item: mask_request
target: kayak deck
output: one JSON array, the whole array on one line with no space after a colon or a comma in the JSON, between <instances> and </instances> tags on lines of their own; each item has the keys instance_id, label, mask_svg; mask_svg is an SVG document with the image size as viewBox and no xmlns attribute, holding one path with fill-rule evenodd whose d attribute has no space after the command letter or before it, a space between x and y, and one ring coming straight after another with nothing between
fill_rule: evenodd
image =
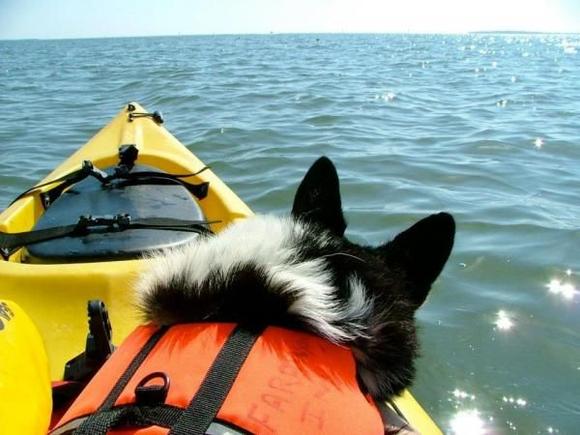
<instances>
[{"instance_id":1,"label":"kayak deck","mask_svg":"<svg viewBox=\"0 0 580 435\"><path fill-rule=\"evenodd\" d=\"M142 263L137 260L105 262L54 264L30 264L21 262L21 251L17 251L9 260L0 262L0 275L2 279L2 298L15 300L37 325L45 342L53 379L61 379L66 362L84 350L87 329L86 304L89 299L101 299L107 304L114 330L114 342L119 343L138 323L131 290ZM135 144L139 150L139 163L168 172L178 174L195 173L205 165L164 128L145 117L129 121L127 111L123 110L113 121L99 132L86 144L48 175L42 182L53 180L79 168L84 160L89 160L99 169L117 164L119 147L126 144ZM252 212L210 169L186 180L193 183L209 182L211 187L207 197L199 203L207 219L218 222L210 226L216 232L235 220L250 216ZM0 231L12 233L31 230L44 210L37 194L20 199L0 215ZM139 105L135 105L137 112L146 112Z\"/></svg>"}]
</instances>

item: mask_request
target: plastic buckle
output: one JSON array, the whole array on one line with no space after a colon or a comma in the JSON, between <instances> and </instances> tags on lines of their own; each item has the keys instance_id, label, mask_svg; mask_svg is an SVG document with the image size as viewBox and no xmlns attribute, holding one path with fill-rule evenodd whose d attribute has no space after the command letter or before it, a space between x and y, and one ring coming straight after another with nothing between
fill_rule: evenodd
<instances>
[{"instance_id":1,"label":"plastic buckle","mask_svg":"<svg viewBox=\"0 0 580 435\"><path fill-rule=\"evenodd\" d=\"M93 163L89 160L83 160L82 164L81 169L86 175L90 174L94 167Z\"/></svg>"},{"instance_id":2,"label":"plastic buckle","mask_svg":"<svg viewBox=\"0 0 580 435\"><path fill-rule=\"evenodd\" d=\"M131 217L129 214L125 213L126 214L119 214L115 216L117 226L118 226L119 230L121 230L125 229L129 227L131 223Z\"/></svg>"}]
</instances>

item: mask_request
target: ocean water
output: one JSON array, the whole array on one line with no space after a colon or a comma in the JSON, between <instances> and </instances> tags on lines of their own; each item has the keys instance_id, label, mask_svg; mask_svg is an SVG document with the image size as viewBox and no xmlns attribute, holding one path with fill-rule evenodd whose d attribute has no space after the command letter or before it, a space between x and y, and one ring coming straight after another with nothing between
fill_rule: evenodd
<instances>
[{"instance_id":1,"label":"ocean water","mask_svg":"<svg viewBox=\"0 0 580 435\"><path fill-rule=\"evenodd\" d=\"M575 434L580 422L580 53L580 35L475 34L450 36L426 35L279 35L140 38L41 41L0 41L0 210L81 145L132 99L165 114L167 128L207 163L257 212L288 213L298 180L312 162L323 153L335 160L342 182L343 202L352 240L374 244L387 239L424 216L444 209L454 214L458 224L456 244L448 264L418 316L423 346L414 394L447 433Z\"/></svg>"}]
</instances>

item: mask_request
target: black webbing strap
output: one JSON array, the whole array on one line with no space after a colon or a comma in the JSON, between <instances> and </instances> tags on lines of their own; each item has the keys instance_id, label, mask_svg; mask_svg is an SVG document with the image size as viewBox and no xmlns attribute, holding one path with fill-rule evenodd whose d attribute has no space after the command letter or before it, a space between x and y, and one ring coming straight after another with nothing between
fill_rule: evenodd
<instances>
[{"instance_id":1,"label":"black webbing strap","mask_svg":"<svg viewBox=\"0 0 580 435\"><path fill-rule=\"evenodd\" d=\"M238 325L233 331L220 351L206 375L198 391L169 433L169 435L204 435L223 404L242 366L256 341L265 328L245 325Z\"/></svg>"},{"instance_id":2,"label":"black webbing strap","mask_svg":"<svg viewBox=\"0 0 580 435\"><path fill-rule=\"evenodd\" d=\"M24 246L65 237L80 237L91 233L91 231L100 233L107 232L119 232L131 229L143 229L193 232L201 234L212 234L211 230L206 226L219 221L201 221L159 217L143 218L134 220L128 215L123 214L115 216L103 217L81 216L76 224L17 233L8 233L0 232L0 252L3 257L8 257L16 250Z\"/></svg>"},{"instance_id":3,"label":"black webbing strap","mask_svg":"<svg viewBox=\"0 0 580 435\"><path fill-rule=\"evenodd\" d=\"M43 193L43 204L45 208L61 194L64 189L90 176L93 176L103 183L108 176L106 173L93 166L92 162L87 160L83 161L80 169L73 171L58 178L32 187L23 192L14 199L10 204L11 205L24 197L37 192L42 188L57 183L62 183Z\"/></svg>"},{"instance_id":4,"label":"black webbing strap","mask_svg":"<svg viewBox=\"0 0 580 435\"><path fill-rule=\"evenodd\" d=\"M78 225L75 224L73 225L69 225L25 232L13 233L8 233L0 232L0 248L9 251L11 251L16 248L27 245L64 237L74 234Z\"/></svg>"},{"instance_id":5,"label":"black webbing strap","mask_svg":"<svg viewBox=\"0 0 580 435\"><path fill-rule=\"evenodd\" d=\"M197 198L201 200L207 196L209 187L209 182L203 182L199 184L189 183L181 179L197 175L210 168L206 166L194 173L180 174L171 174L162 172L148 171L139 171L131 172L127 169L123 170L116 170L114 174L110 175L94 166L91 161L84 160L80 169L71 172L51 181L34 186L17 196L10 204L11 205L20 199L29 195L36 193L42 188L54 184L61 183L41 193L41 198L45 209L60 196L65 189L72 185L81 181L90 176L94 177L105 186L110 185L112 181L119 180L123 180L117 185L121 186L125 185L154 184L162 185L165 184L179 184L183 186Z\"/></svg>"},{"instance_id":6,"label":"black webbing strap","mask_svg":"<svg viewBox=\"0 0 580 435\"><path fill-rule=\"evenodd\" d=\"M126 427L141 428L153 426L157 426L169 429L173 426L183 413L183 409L175 406L163 404L157 405L138 405L130 404L115 407L109 410L101 411L99 418L108 423L110 428L121 427ZM207 433L238 435L248 435L249 432L230 423L221 421L217 419L210 424ZM53 435L70 435L74 434L75 429L81 426L88 417L79 417L79 418L55 429L50 432Z\"/></svg>"},{"instance_id":7,"label":"black webbing strap","mask_svg":"<svg viewBox=\"0 0 580 435\"><path fill-rule=\"evenodd\" d=\"M158 426L166 428L170 428L179 418L183 412L183 408L167 405L156 405L152 406L131 404L118 406L110 409L100 411L84 419L81 424L77 426L75 431L66 431L66 424L62 428L62 432L66 434L71 433L75 435L80 434L85 434L105 435L109 429L122 426L139 427ZM84 428L87 423L92 418L91 427L85 432ZM58 429L54 432L59 433Z\"/></svg>"},{"instance_id":8,"label":"black webbing strap","mask_svg":"<svg viewBox=\"0 0 580 435\"><path fill-rule=\"evenodd\" d=\"M208 167L204 167L203 169L195 173L189 174L173 174L150 171L140 171L130 172L123 174L116 174L113 179L123 180L116 184L117 187L120 187L132 185L146 185L144 184L155 185L179 184L184 187L197 198L201 200L207 196L209 188L209 182L203 182L199 184L196 184L185 182L182 178L190 177L198 174L208 169Z\"/></svg>"},{"instance_id":9,"label":"black webbing strap","mask_svg":"<svg viewBox=\"0 0 580 435\"><path fill-rule=\"evenodd\" d=\"M123 416L116 413L107 413L103 414L102 411L110 411L116 401L137 370L152 350L169 328L167 327L161 327L152 335L145 344L135 356L109 394L95 413L88 417L74 433L76 435L104 434ZM104 419L102 416L108 417Z\"/></svg>"}]
</instances>

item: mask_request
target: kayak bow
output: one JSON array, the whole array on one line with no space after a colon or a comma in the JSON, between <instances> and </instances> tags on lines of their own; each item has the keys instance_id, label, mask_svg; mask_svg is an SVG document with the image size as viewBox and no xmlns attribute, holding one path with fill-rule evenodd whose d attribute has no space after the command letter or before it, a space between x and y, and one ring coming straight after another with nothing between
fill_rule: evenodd
<instances>
[{"instance_id":1,"label":"kayak bow","mask_svg":"<svg viewBox=\"0 0 580 435\"><path fill-rule=\"evenodd\" d=\"M0 433L20 433L31 430L22 425L24 420L37 418L41 425L50 419L50 405L37 406L37 416L30 416L30 402L45 402L48 377L54 381L62 380L65 364L84 351L87 333L86 307L87 301L96 299L104 301L108 309L116 343L121 342L139 323L130 290L144 262L130 252L123 257L110 260L111 252L103 250L102 257L90 259L77 253L80 248L71 249L67 244L69 251L59 257L46 257L43 250L24 247L10 252L6 261L0 260L0 301L9 301L17 318L20 314L29 317L40 333L42 340L25 338L28 334L13 336L11 340L27 340L28 353L36 353L41 368L46 364L45 350L48 358L49 376L37 375L32 382L43 385L29 391L28 403L9 402L5 396L26 371L26 363L14 364L14 358L25 358L23 353L8 354L0 345L0 392L1 396L0 419L5 420L4 416L14 415L14 419L7 423L0 423ZM198 203L209 231L218 232L231 223L250 216L253 211L210 170L202 170L206 166L162 126L162 118L158 113L148 114L139 104L131 103L87 143L38 183L39 187L20 197L0 214L0 232L7 233L31 232L41 218L48 219L50 207L45 210L47 193L70 174L83 168L83 162L90 161L95 168L111 168L119 164L119 149L125 145L134 145L138 151L138 163L149 170L170 174L184 174L182 181L190 185L209 185L206 197ZM433 421L408 391L394 401L395 406L414 428L425 434L441 433ZM0 329L0 344L7 338L11 328ZM154 189L175 188L153 181ZM16 406L29 406L16 415L11 414ZM119 235L115 234L106 236L113 241ZM182 243L184 239L175 239L172 243Z\"/></svg>"}]
</instances>

